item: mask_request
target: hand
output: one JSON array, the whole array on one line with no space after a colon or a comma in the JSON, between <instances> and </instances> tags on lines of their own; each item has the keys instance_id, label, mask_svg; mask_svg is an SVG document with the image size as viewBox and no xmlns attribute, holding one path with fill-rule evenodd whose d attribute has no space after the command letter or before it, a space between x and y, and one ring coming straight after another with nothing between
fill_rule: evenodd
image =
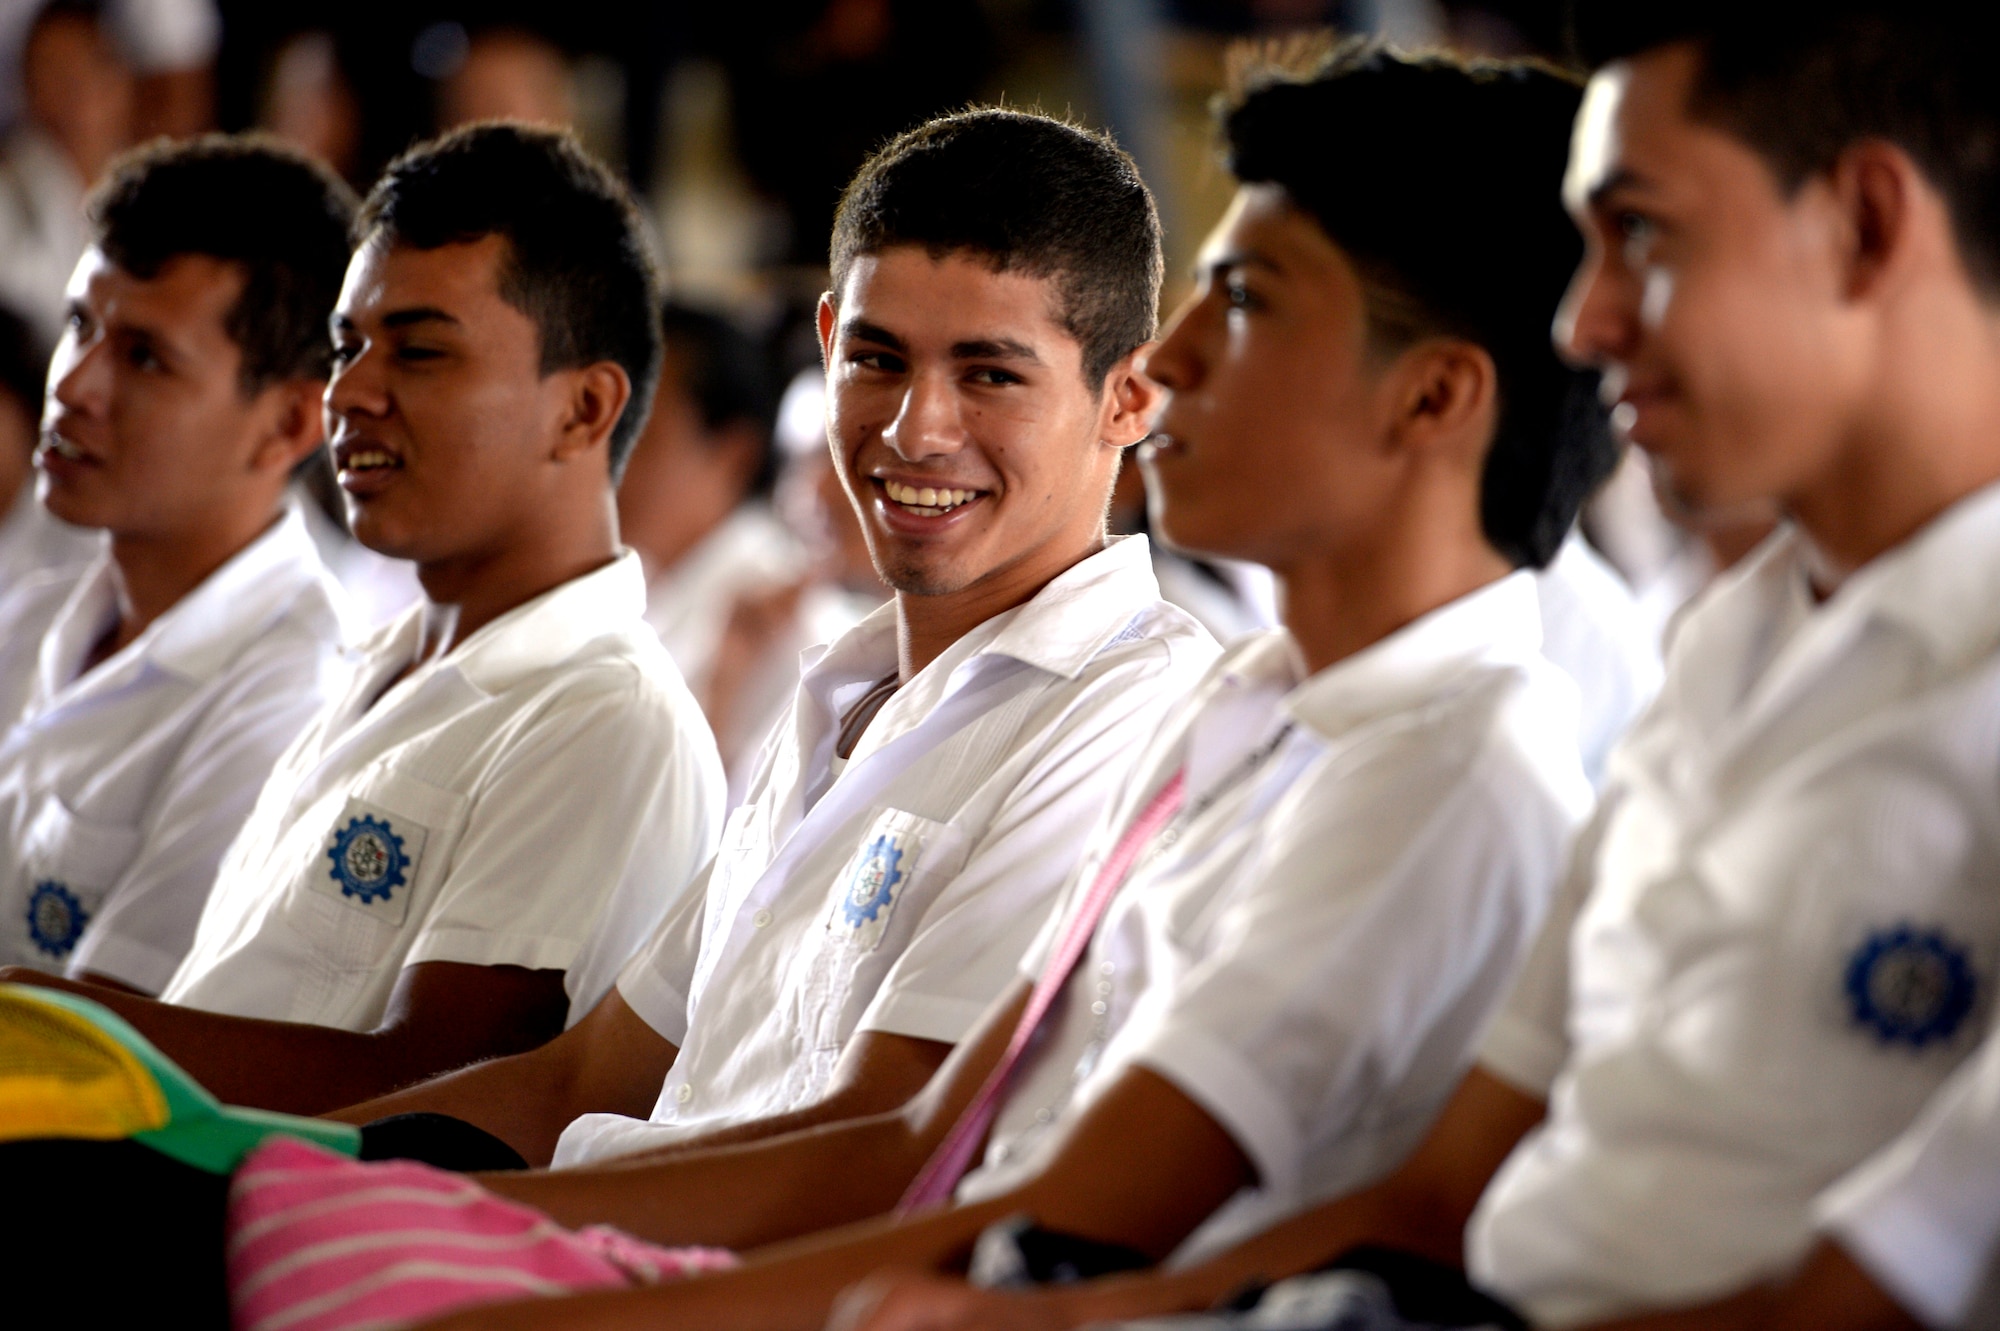
<instances>
[{"instance_id":1,"label":"hand","mask_svg":"<svg viewBox=\"0 0 2000 1331\"><path fill-rule=\"evenodd\" d=\"M870 1277L847 1289L836 1302L826 1331L1065 1331L1069 1324L1052 1301L1035 1292L1016 1294L980 1289L958 1279L907 1271L887 1271Z\"/></svg>"}]
</instances>

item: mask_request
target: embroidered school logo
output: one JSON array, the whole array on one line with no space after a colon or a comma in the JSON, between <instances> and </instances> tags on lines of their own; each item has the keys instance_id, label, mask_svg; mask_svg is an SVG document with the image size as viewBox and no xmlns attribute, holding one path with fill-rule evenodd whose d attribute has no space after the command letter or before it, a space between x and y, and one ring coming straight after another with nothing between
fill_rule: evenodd
<instances>
[{"instance_id":1,"label":"embroidered school logo","mask_svg":"<svg viewBox=\"0 0 2000 1331\"><path fill-rule=\"evenodd\" d=\"M1847 967L1844 986L1853 1021L1884 1043L1903 1043L1920 1048L1932 1042L1948 1040L1964 1023L1974 1006L1978 982L1965 949L1941 932L1901 925L1874 933L1858 948Z\"/></svg>"},{"instance_id":2,"label":"embroidered school logo","mask_svg":"<svg viewBox=\"0 0 2000 1331\"><path fill-rule=\"evenodd\" d=\"M404 852L404 839L394 833L387 821L364 815L352 819L337 834L327 854L333 865L331 876L340 886L343 895L357 898L364 904L390 898L394 888L404 884L409 861Z\"/></svg>"},{"instance_id":3,"label":"embroidered school logo","mask_svg":"<svg viewBox=\"0 0 2000 1331\"><path fill-rule=\"evenodd\" d=\"M91 915L64 883L45 879L34 885L27 907L27 919L31 941L43 953L60 958L73 951Z\"/></svg>"},{"instance_id":4,"label":"embroidered school logo","mask_svg":"<svg viewBox=\"0 0 2000 1331\"><path fill-rule=\"evenodd\" d=\"M895 889L903 876L899 868L903 856L893 836L879 836L870 844L856 868L841 910L850 927L859 929L875 920L893 899Z\"/></svg>"}]
</instances>

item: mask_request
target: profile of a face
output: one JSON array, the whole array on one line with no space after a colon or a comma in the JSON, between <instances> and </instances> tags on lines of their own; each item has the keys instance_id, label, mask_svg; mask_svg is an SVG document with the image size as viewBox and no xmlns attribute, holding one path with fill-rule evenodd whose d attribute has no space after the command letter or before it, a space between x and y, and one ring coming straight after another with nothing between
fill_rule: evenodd
<instances>
[{"instance_id":1,"label":"profile of a face","mask_svg":"<svg viewBox=\"0 0 2000 1331\"><path fill-rule=\"evenodd\" d=\"M1695 518L1726 520L1784 500L1826 472L1849 433L1846 419L1866 374L1866 326L1845 277L1839 202L1825 180L1809 179L1788 195L1762 158L1745 142L1689 113L1700 65L1694 47L1676 44L1609 66L1592 80L1578 119L1565 186L1566 200L1585 238L1585 256L1557 319L1556 341L1577 362L1601 367L1615 426L1649 455L1662 488Z\"/></svg>"},{"instance_id":2,"label":"profile of a face","mask_svg":"<svg viewBox=\"0 0 2000 1331\"><path fill-rule=\"evenodd\" d=\"M938 597L1016 581L1037 586L1095 546L1120 446L1136 441L1144 423L1117 419L1113 392L1095 392L1084 382L1081 344L1056 321L1053 282L1014 271L996 271L982 259L959 253L933 258L922 247L900 246L855 259L837 299L821 304L820 330L827 363L828 439L880 576L899 592Z\"/></svg>"}]
</instances>

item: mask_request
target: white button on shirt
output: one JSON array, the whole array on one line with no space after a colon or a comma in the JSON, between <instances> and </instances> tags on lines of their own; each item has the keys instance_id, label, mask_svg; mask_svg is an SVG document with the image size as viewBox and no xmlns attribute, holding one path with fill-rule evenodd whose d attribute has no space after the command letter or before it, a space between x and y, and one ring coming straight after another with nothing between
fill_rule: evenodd
<instances>
[{"instance_id":1,"label":"white button on shirt","mask_svg":"<svg viewBox=\"0 0 2000 1331\"><path fill-rule=\"evenodd\" d=\"M1823 1196L1816 1209L1822 1228L1908 1311L1931 1327L1986 1331L2000 1324L2000 1027L1991 1028L1980 1052L1956 1073L1907 1132Z\"/></svg>"},{"instance_id":2,"label":"white button on shirt","mask_svg":"<svg viewBox=\"0 0 2000 1331\"><path fill-rule=\"evenodd\" d=\"M2000 485L1965 499L1908 542L1856 572L1824 605L1812 606L1801 538L1784 532L1696 604L1677 632L1661 697L1612 758L1605 805L1576 879L1581 911L1569 946L1542 945L1481 1055L1495 1074L1550 1099L1550 1118L1505 1164L1475 1214L1467 1249L1475 1276L1544 1325L1562 1326L1713 1299L1789 1270L1813 1242L1813 1198L1901 1132L1968 1053L2000 952Z\"/></svg>"},{"instance_id":3,"label":"white button on shirt","mask_svg":"<svg viewBox=\"0 0 2000 1331\"><path fill-rule=\"evenodd\" d=\"M278 758L318 710L345 689L340 594L322 566L295 508L147 627L131 644L82 675L78 670L116 617L115 578L107 556L67 574L45 570L0 601L0 894L0 958L50 971L102 974L151 994L164 987L188 948L218 867Z\"/></svg>"},{"instance_id":4,"label":"white button on shirt","mask_svg":"<svg viewBox=\"0 0 2000 1331\"><path fill-rule=\"evenodd\" d=\"M1226 1130L1254 1164L1258 1180L1210 1218L1174 1255L1181 1263L1218 1250L1321 1200L1357 1189L1387 1172L1417 1143L1469 1064L1479 1035L1539 928L1572 834L1593 798L1576 754L1575 685L1540 655L1534 581L1520 572L1442 608L1363 651L1308 678L1289 634L1263 633L1234 645L1135 768L1069 892L1074 904L1138 810L1183 766L1188 801L1178 837L1161 836L1111 904L1036 1051L1020 1068L994 1127L985 1163L960 1185L960 1199L977 1200L1014 1188L1048 1162L1073 1122L1134 1065L1164 1076ZM1037 977L1063 926L1068 909L1054 914L1020 971ZM1289 720L1294 726L1278 751L1248 776L1244 765Z\"/></svg>"},{"instance_id":5,"label":"white button on shirt","mask_svg":"<svg viewBox=\"0 0 2000 1331\"><path fill-rule=\"evenodd\" d=\"M602 1113L580 1118L562 1135L557 1165L605 1158L809 1105L825 1095L845 1044L860 1030L956 1043L1007 985L1128 764L1217 655L1213 641L1189 616L1159 599L1144 538L1128 537L1072 567L1025 604L979 625L902 686L868 725L844 770L834 771L833 748L844 712L897 667L895 609L885 607L819 653L810 653L793 710L767 751L746 803L731 815L701 898L684 901L618 982L626 1003L680 1051L649 1123Z\"/></svg>"},{"instance_id":6,"label":"white button on shirt","mask_svg":"<svg viewBox=\"0 0 2000 1331\"><path fill-rule=\"evenodd\" d=\"M279 764L222 868L190 954L162 997L212 1011L362 1030L377 1025L402 968L428 961L564 970L572 1022L592 1006L711 851L722 795L720 763L698 709L642 616L645 589L637 558L628 552L608 566L561 585L485 626L438 661L426 663L382 693L417 653L422 606L369 640L354 687L313 722Z\"/></svg>"}]
</instances>

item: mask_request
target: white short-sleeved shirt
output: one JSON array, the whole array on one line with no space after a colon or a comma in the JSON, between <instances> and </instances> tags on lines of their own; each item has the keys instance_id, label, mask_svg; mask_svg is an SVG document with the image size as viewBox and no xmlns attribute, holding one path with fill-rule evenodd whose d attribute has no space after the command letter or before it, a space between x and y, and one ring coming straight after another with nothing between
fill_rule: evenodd
<instances>
[{"instance_id":1,"label":"white short-sleeved shirt","mask_svg":"<svg viewBox=\"0 0 2000 1331\"><path fill-rule=\"evenodd\" d=\"M1535 575L1543 629L1543 653L1575 680L1580 692L1580 750L1585 772L1595 786L1601 786L1609 753L1657 692L1663 675L1657 634L1622 579L1588 544L1579 532L1572 531L1549 565Z\"/></svg>"},{"instance_id":2,"label":"white short-sleeved shirt","mask_svg":"<svg viewBox=\"0 0 2000 1331\"><path fill-rule=\"evenodd\" d=\"M1714 1299L1789 1270L1813 1242L1813 1198L1900 1133L1967 1055L2000 958L2000 485L1966 498L1913 538L1855 573L1821 606L1812 604L1802 537L1782 532L1692 607L1675 636L1662 695L1614 755L1571 944L1540 948L1481 1055L1496 1075L1550 1099L1549 1117L1497 1174L1470 1226L1467 1249L1474 1276L1543 1324L1558 1327Z\"/></svg>"},{"instance_id":3,"label":"white short-sleeved shirt","mask_svg":"<svg viewBox=\"0 0 2000 1331\"><path fill-rule=\"evenodd\" d=\"M189 955L162 996L168 1001L219 1012L361 1030L377 1025L402 968L428 961L564 970L572 1022L593 1005L712 850L722 795L720 763L698 709L642 616L644 588L637 557L631 553L519 606L383 691L417 654L422 606L366 643L353 687L312 722L280 762L223 865Z\"/></svg>"},{"instance_id":4,"label":"white short-sleeved shirt","mask_svg":"<svg viewBox=\"0 0 2000 1331\"><path fill-rule=\"evenodd\" d=\"M1541 655L1532 577L1519 572L1446 606L1309 678L1288 633L1262 633L1233 646L1137 765L1069 891L1074 905L1127 826L1176 769L1186 770L1187 811L1119 891L997 1118L983 1165L961 1182L960 1199L978 1200L1013 1188L1044 1166L1074 1122L1133 1065L1158 1073L1208 1112L1248 1155L1259 1177L1184 1242L1174 1260L1191 1261L1389 1172L1418 1141L1469 1065L1479 1037L1538 930L1573 833L1593 801L1575 749L1576 687ZM1052 915L1020 973L1037 976L1067 923L1069 908ZM1246 762L1290 722L1283 745L1246 776Z\"/></svg>"},{"instance_id":5,"label":"white short-sleeved shirt","mask_svg":"<svg viewBox=\"0 0 2000 1331\"><path fill-rule=\"evenodd\" d=\"M680 1051L649 1123L614 1115L588 1114L568 1127L555 1153L558 1166L605 1158L806 1106L824 1097L845 1044L860 1030L956 1043L1011 982L1020 957L1070 876L1126 767L1217 655L1215 643L1187 614L1159 599L1144 537L1125 537L1066 571L1029 601L975 628L900 688L875 717L837 777L831 759L842 715L897 665L895 607L886 606L828 647L809 653L794 707L767 751L746 803L731 814L702 898L685 900L618 981L624 1001Z\"/></svg>"},{"instance_id":6,"label":"white short-sleeved shirt","mask_svg":"<svg viewBox=\"0 0 2000 1331\"><path fill-rule=\"evenodd\" d=\"M55 568L74 568L78 570L101 552L106 539L101 531L75 527L54 518L38 501L36 481L31 476L23 483L10 508L0 520L0 598L8 594L33 574Z\"/></svg>"},{"instance_id":7,"label":"white short-sleeved shirt","mask_svg":"<svg viewBox=\"0 0 2000 1331\"><path fill-rule=\"evenodd\" d=\"M345 689L340 597L294 508L163 614L129 645L80 677L82 662L117 617L115 576L107 555L75 572L43 571L0 602L0 829L0 960L57 972L103 974L151 994L162 989L187 951L219 863L281 754L320 708Z\"/></svg>"},{"instance_id":8,"label":"white short-sleeved shirt","mask_svg":"<svg viewBox=\"0 0 2000 1331\"><path fill-rule=\"evenodd\" d=\"M2000 1326L2000 1026L1991 1027L1979 1053L1967 1061L1901 1137L1822 1196L1816 1208L1821 1227L1905 1309L1933 1328L1974 1331Z\"/></svg>"}]
</instances>

